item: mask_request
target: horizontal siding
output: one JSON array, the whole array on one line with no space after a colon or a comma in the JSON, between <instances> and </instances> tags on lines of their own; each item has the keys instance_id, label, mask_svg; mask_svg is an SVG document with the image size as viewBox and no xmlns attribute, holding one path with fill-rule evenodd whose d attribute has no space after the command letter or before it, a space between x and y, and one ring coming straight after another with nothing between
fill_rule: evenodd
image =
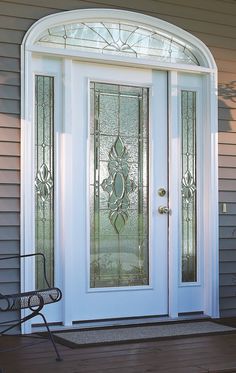
<instances>
[{"instance_id":1,"label":"horizontal siding","mask_svg":"<svg viewBox=\"0 0 236 373\"><path fill-rule=\"evenodd\" d=\"M219 156L236 156L236 148L234 144L230 145L232 144L219 144ZM230 131L231 133L233 132L231 131Z\"/></svg>"},{"instance_id":2,"label":"horizontal siding","mask_svg":"<svg viewBox=\"0 0 236 373\"><path fill-rule=\"evenodd\" d=\"M219 180L220 212L220 274L220 307L222 317L229 317L236 316L236 294L235 290L236 282L236 99L235 101L236 93L236 71L234 55L230 53L229 60L225 65L225 73L219 73L219 165ZM223 71L224 65L221 59L219 59L219 68ZM223 214L222 203L226 204L227 212Z\"/></svg>"},{"instance_id":3,"label":"horizontal siding","mask_svg":"<svg viewBox=\"0 0 236 373\"><path fill-rule=\"evenodd\" d=\"M232 85L235 79L235 74L230 72L225 72L219 71L219 72L218 76L220 80L219 81L219 88L221 88L222 84L226 84L229 89L232 93ZM230 105L232 104L229 100L228 104ZM229 96L227 95L228 97L226 98L229 98Z\"/></svg>"},{"instance_id":4,"label":"horizontal siding","mask_svg":"<svg viewBox=\"0 0 236 373\"><path fill-rule=\"evenodd\" d=\"M233 73L234 75L235 65L235 61L229 61L225 59L218 59L217 62L218 71L221 72L226 72ZM236 103L232 101L230 104L232 105ZM228 105L228 102L227 103Z\"/></svg>"},{"instance_id":5,"label":"horizontal siding","mask_svg":"<svg viewBox=\"0 0 236 373\"><path fill-rule=\"evenodd\" d=\"M0 57L0 67L1 71L7 71L16 72L20 72L20 62L19 58L14 58ZM1 36L1 31L3 35L3 33L2 29L0 29L0 34ZM18 44L20 42L19 40ZM4 36L3 39L4 41Z\"/></svg>"},{"instance_id":6,"label":"horizontal siding","mask_svg":"<svg viewBox=\"0 0 236 373\"><path fill-rule=\"evenodd\" d=\"M235 101L233 96L234 94L233 90L234 88L229 89L226 84L221 84L219 91L220 94L218 103L219 105L219 113L222 108L225 109L229 109L232 113L236 109L236 101ZM231 94L232 96L232 100L229 101L228 95ZM229 92L231 89L232 93ZM233 110L231 110L231 109L235 109ZM236 84L235 87L236 89ZM234 62L233 64L235 64ZM226 99L225 97L226 95Z\"/></svg>"},{"instance_id":7,"label":"horizontal siding","mask_svg":"<svg viewBox=\"0 0 236 373\"><path fill-rule=\"evenodd\" d=\"M4 284L0 284L0 293L11 294L13 293L17 293L19 290L19 286L18 282L5 282ZM4 320L8 320L8 318L7 318ZM13 321L13 318L12 319Z\"/></svg>"},{"instance_id":8,"label":"horizontal siding","mask_svg":"<svg viewBox=\"0 0 236 373\"><path fill-rule=\"evenodd\" d=\"M228 192L235 191L236 189L236 180L232 179L220 179L219 182L219 190L222 191L230 191Z\"/></svg>"},{"instance_id":9,"label":"horizontal siding","mask_svg":"<svg viewBox=\"0 0 236 373\"><path fill-rule=\"evenodd\" d=\"M220 261L223 263L232 262L236 262L236 251L233 247L233 249L222 249L220 252ZM224 290L226 290L225 287Z\"/></svg>"},{"instance_id":10,"label":"horizontal siding","mask_svg":"<svg viewBox=\"0 0 236 373\"><path fill-rule=\"evenodd\" d=\"M235 240L233 239L224 239L220 238L220 241L219 239L221 249L220 254L221 255L223 251L228 250L232 250L232 251L234 250L236 246L235 245Z\"/></svg>"},{"instance_id":11,"label":"horizontal siding","mask_svg":"<svg viewBox=\"0 0 236 373\"><path fill-rule=\"evenodd\" d=\"M18 18L20 17L14 16L16 17L4 16L0 15L0 22L1 28L4 28L4 30L16 30L25 32L25 30L29 28L34 22L34 19ZM0 52L1 50L1 45L0 47ZM16 49L19 50L19 48ZM18 46L13 46L16 47Z\"/></svg>"},{"instance_id":12,"label":"horizontal siding","mask_svg":"<svg viewBox=\"0 0 236 373\"><path fill-rule=\"evenodd\" d=\"M1 141L15 141L19 142L20 140L20 131L19 129L4 127L0 128L0 135Z\"/></svg>"},{"instance_id":13,"label":"horizontal siding","mask_svg":"<svg viewBox=\"0 0 236 373\"><path fill-rule=\"evenodd\" d=\"M10 238L14 240L19 240L20 238L20 233L19 226L1 226L0 229L0 235L1 239L6 240Z\"/></svg>"},{"instance_id":14,"label":"horizontal siding","mask_svg":"<svg viewBox=\"0 0 236 373\"><path fill-rule=\"evenodd\" d=\"M18 312L14 312L8 313L5 312L1 314L1 322L6 322L5 327L9 324L10 326L12 321L13 323L19 317ZM13 331L8 332L10 333L8 334L15 334L16 332L16 328L13 333ZM1 332L4 328L4 327L0 325L0 330ZM11 293L11 288L9 288L9 293ZM18 288L17 284L15 288L18 289ZM5 286L7 284L4 284L4 288ZM0 291L1 293L1 289Z\"/></svg>"},{"instance_id":15,"label":"horizontal siding","mask_svg":"<svg viewBox=\"0 0 236 373\"><path fill-rule=\"evenodd\" d=\"M0 212L0 224L2 227L7 226L14 226L19 227L20 223L20 214L15 212ZM19 193L19 191L16 192Z\"/></svg>"},{"instance_id":16,"label":"horizontal siding","mask_svg":"<svg viewBox=\"0 0 236 373\"><path fill-rule=\"evenodd\" d=\"M236 238L236 226L220 226L220 237L223 238ZM220 264L222 264L221 262Z\"/></svg>"},{"instance_id":17,"label":"horizontal siding","mask_svg":"<svg viewBox=\"0 0 236 373\"><path fill-rule=\"evenodd\" d=\"M19 58L20 56L20 46L17 44L10 44L3 42L1 42L0 45L0 57L8 56L8 58ZM3 27L1 20L0 18L1 26Z\"/></svg>"},{"instance_id":18,"label":"horizontal siding","mask_svg":"<svg viewBox=\"0 0 236 373\"><path fill-rule=\"evenodd\" d=\"M11 280L11 282L15 282L15 283L19 282L19 269L17 269L13 267L14 268L8 269L10 268L1 269L0 274L0 283L9 283L9 277Z\"/></svg>"},{"instance_id":19,"label":"horizontal siding","mask_svg":"<svg viewBox=\"0 0 236 373\"><path fill-rule=\"evenodd\" d=\"M211 11L213 8L216 12L220 12L223 14L236 14L235 6L227 4L222 4L222 0L209 0L208 1L200 0L196 3L192 1L186 0L180 0L176 1L170 0L164 0L154 1L158 2L158 7L155 5L153 0L148 0L144 2L141 0L136 0L135 5L135 9L145 10L145 4L148 11L152 7L156 13L161 3L174 5L175 4L183 7L187 7L191 10L192 9L205 10ZM102 0L98 1L88 0L81 1L75 0L67 0L66 2L63 0L57 0L57 8L61 10L72 9L75 7L79 7L83 3L87 5L89 3L93 5L97 4L104 5L115 4L115 1L107 0ZM41 0L39 4L43 7L50 7L55 4L54 0ZM20 2L23 4L28 4L35 5L35 0L21 0ZM126 3L119 0L119 5L125 6L132 5L131 1L127 1ZM5 3L10 3L19 2L15 0L4 0ZM224 1L231 1L229 0L223 0ZM234 0L230 0L233 2Z\"/></svg>"},{"instance_id":20,"label":"horizontal siding","mask_svg":"<svg viewBox=\"0 0 236 373\"><path fill-rule=\"evenodd\" d=\"M1 170L0 173L0 179L2 184L15 184L18 180L18 185L20 182L20 173L19 171L5 170Z\"/></svg>"},{"instance_id":21,"label":"horizontal siding","mask_svg":"<svg viewBox=\"0 0 236 373\"><path fill-rule=\"evenodd\" d=\"M227 207L227 214L220 213L219 222L220 220L220 226L223 227L227 226L230 227L235 227L236 225L236 223L235 218L233 214L230 214L230 212Z\"/></svg>"},{"instance_id":22,"label":"horizontal siding","mask_svg":"<svg viewBox=\"0 0 236 373\"><path fill-rule=\"evenodd\" d=\"M20 243L20 137L20 44L27 28L31 25L34 20L25 20L24 18L12 17L8 17L2 13L2 9L8 4L0 4L0 257L9 254L18 254ZM19 264L4 262L0 261L0 292L5 293L18 292L20 287ZM1 314L1 321L10 321L15 319L20 315L16 312Z\"/></svg>"},{"instance_id":23,"label":"horizontal siding","mask_svg":"<svg viewBox=\"0 0 236 373\"><path fill-rule=\"evenodd\" d=\"M211 51L217 61L217 65L218 64L218 60L225 59L223 60L230 61L236 61L236 55L234 50L230 50L225 48L211 47Z\"/></svg>"},{"instance_id":24,"label":"horizontal siding","mask_svg":"<svg viewBox=\"0 0 236 373\"><path fill-rule=\"evenodd\" d=\"M183 28L183 23L187 20L196 20L200 22L205 21L205 27L207 27L207 24L214 24L218 26L219 29L221 25L226 25L235 26L235 21L234 16L231 12L227 13L227 22L226 18L222 17L222 13L214 9L214 12L210 6L208 9L203 9L197 6L196 7L197 3L194 4L193 0L189 1L188 4L182 4L178 1L173 0L168 2L164 1L144 1L140 0L135 2L135 6L136 10L142 12L159 17L165 20L170 21L170 17L176 17L177 20L172 22L178 26ZM132 3L125 0L119 0L119 8L126 8L132 10L133 8ZM102 5L110 5L116 1L102 0ZM190 31L194 31L192 25L187 29ZM88 3L92 4L92 1L87 1Z\"/></svg>"},{"instance_id":25,"label":"horizontal siding","mask_svg":"<svg viewBox=\"0 0 236 373\"><path fill-rule=\"evenodd\" d=\"M235 202L236 204L236 192L222 191L220 192L219 193L219 201L223 203L224 202L232 202L232 209L234 205Z\"/></svg>"},{"instance_id":26,"label":"horizontal siding","mask_svg":"<svg viewBox=\"0 0 236 373\"><path fill-rule=\"evenodd\" d=\"M19 100L20 98L20 87L16 86L9 85L5 84L0 87L0 99L10 99Z\"/></svg>"},{"instance_id":27,"label":"horizontal siding","mask_svg":"<svg viewBox=\"0 0 236 373\"><path fill-rule=\"evenodd\" d=\"M232 297L221 297L220 300L220 307L222 311L230 309L235 309L236 307L236 297L234 296Z\"/></svg>"},{"instance_id":28,"label":"horizontal siding","mask_svg":"<svg viewBox=\"0 0 236 373\"><path fill-rule=\"evenodd\" d=\"M221 317L225 318L227 317L231 318L229 317L235 317L235 308L223 309L221 307Z\"/></svg>"},{"instance_id":29,"label":"horizontal siding","mask_svg":"<svg viewBox=\"0 0 236 373\"><path fill-rule=\"evenodd\" d=\"M20 190L20 186L15 184L3 184L1 185L0 186L0 193L3 199L4 198L10 198L8 197L18 198ZM0 213L1 215L1 211Z\"/></svg>"},{"instance_id":30,"label":"horizontal siding","mask_svg":"<svg viewBox=\"0 0 236 373\"><path fill-rule=\"evenodd\" d=\"M234 179L220 179L219 182L219 190L222 191L222 190L225 191L235 191L236 189L236 180Z\"/></svg>"},{"instance_id":31,"label":"horizontal siding","mask_svg":"<svg viewBox=\"0 0 236 373\"><path fill-rule=\"evenodd\" d=\"M234 285L233 285L229 287L221 287L220 290L220 294L222 298L224 298L235 297L236 295L236 286Z\"/></svg>"},{"instance_id":32,"label":"horizontal siding","mask_svg":"<svg viewBox=\"0 0 236 373\"><path fill-rule=\"evenodd\" d=\"M172 23L188 31L198 37L207 44L216 60L219 71L219 183L220 212L222 210L222 202L227 204L227 214L220 213L220 263L221 271L220 280L221 308L223 316L236 316L236 303L235 299L236 276L232 271L234 264L236 269L236 236L235 232L236 212L236 109L235 91L236 71L235 63L236 59L236 26L235 22L236 10L235 3L229 1L213 0L154 0L138 0L134 2L130 0L95 0L42 0L37 3L33 0L6 0L0 2L0 254L19 252L19 218L20 206L19 195L20 173L20 77L20 44L28 28L41 17L54 13L67 10L94 7L113 8L124 9L141 12L157 17ZM19 283L19 274L16 268L10 268L5 271L6 279L2 279L7 287L17 287ZM0 290L2 285L0 277Z\"/></svg>"},{"instance_id":33,"label":"horizontal siding","mask_svg":"<svg viewBox=\"0 0 236 373\"><path fill-rule=\"evenodd\" d=\"M236 261L222 261L220 264L220 273L222 274L226 274L231 273L236 275ZM234 236L236 235L234 232ZM236 233L236 228L235 231Z\"/></svg>"},{"instance_id":34,"label":"horizontal siding","mask_svg":"<svg viewBox=\"0 0 236 373\"><path fill-rule=\"evenodd\" d=\"M236 176L236 170L232 168L228 167L219 167L219 176L221 180L221 178L224 179L234 179Z\"/></svg>"},{"instance_id":35,"label":"horizontal siding","mask_svg":"<svg viewBox=\"0 0 236 373\"><path fill-rule=\"evenodd\" d=\"M230 286L235 285L236 285L236 276L233 272L233 274L231 273L227 273L229 274L220 274L220 284L221 288Z\"/></svg>"},{"instance_id":36,"label":"horizontal siding","mask_svg":"<svg viewBox=\"0 0 236 373\"><path fill-rule=\"evenodd\" d=\"M236 121L230 120L219 120L219 132L226 132L224 131L232 132L236 132ZM220 143L219 145L221 145Z\"/></svg>"},{"instance_id":37,"label":"horizontal siding","mask_svg":"<svg viewBox=\"0 0 236 373\"><path fill-rule=\"evenodd\" d=\"M20 170L20 158L16 156L1 156L0 159L0 169L13 170Z\"/></svg>"},{"instance_id":38,"label":"horizontal siding","mask_svg":"<svg viewBox=\"0 0 236 373\"><path fill-rule=\"evenodd\" d=\"M219 108L218 115L219 113L219 120L230 121L236 121L236 109L233 109L225 107L223 108ZM229 134L228 137L230 137ZM221 132L220 135L221 137ZM223 137L223 134L222 135Z\"/></svg>"},{"instance_id":39,"label":"horizontal siding","mask_svg":"<svg viewBox=\"0 0 236 373\"><path fill-rule=\"evenodd\" d=\"M4 198L0 197L0 211L3 212L20 212L20 206L19 195L18 198ZM12 237L8 237L10 241L11 239L12 241ZM0 238L4 240L2 237Z\"/></svg>"},{"instance_id":40,"label":"horizontal siding","mask_svg":"<svg viewBox=\"0 0 236 373\"><path fill-rule=\"evenodd\" d=\"M232 39L229 40L222 49L213 47L212 51L215 55L219 72L219 165L219 174L220 224L219 230L220 234L220 302L221 316L228 317L236 316L236 294L235 290L236 280L236 62L236 53L235 51L236 43L232 46ZM223 214L223 203L226 204L227 212ZM234 31L233 38L236 34Z\"/></svg>"},{"instance_id":41,"label":"horizontal siding","mask_svg":"<svg viewBox=\"0 0 236 373\"><path fill-rule=\"evenodd\" d=\"M10 259L8 260L0 260L0 270L3 272L8 269L8 264L10 261L11 265L12 270L13 269L17 269L18 272L20 268L20 266L19 259ZM0 259L4 258L6 256L0 255Z\"/></svg>"},{"instance_id":42,"label":"horizontal siding","mask_svg":"<svg viewBox=\"0 0 236 373\"><path fill-rule=\"evenodd\" d=\"M11 128L20 128L20 119L19 115L9 114L11 113L0 113L0 127Z\"/></svg>"},{"instance_id":43,"label":"horizontal siding","mask_svg":"<svg viewBox=\"0 0 236 373\"><path fill-rule=\"evenodd\" d=\"M236 39L232 37L232 38L209 34L205 34L202 32L195 32L195 36L196 36L203 41L206 45L210 45L212 47L220 47L230 49L235 51L236 49Z\"/></svg>"},{"instance_id":44,"label":"horizontal siding","mask_svg":"<svg viewBox=\"0 0 236 373\"><path fill-rule=\"evenodd\" d=\"M20 86L20 77L19 73L12 72L8 71L2 71L0 75L0 85L4 85L3 86L7 85Z\"/></svg>"},{"instance_id":45,"label":"horizontal siding","mask_svg":"<svg viewBox=\"0 0 236 373\"><path fill-rule=\"evenodd\" d=\"M4 29L0 27L0 42L10 43L17 44L21 43L25 32L17 30L12 30Z\"/></svg>"},{"instance_id":46,"label":"horizontal siding","mask_svg":"<svg viewBox=\"0 0 236 373\"><path fill-rule=\"evenodd\" d=\"M0 107L1 113L13 114L17 114L20 115L20 102L19 100L7 99L0 99Z\"/></svg>"},{"instance_id":47,"label":"horizontal siding","mask_svg":"<svg viewBox=\"0 0 236 373\"><path fill-rule=\"evenodd\" d=\"M235 168L236 164L236 157L233 155L220 155L219 158L219 167L226 168ZM228 141L227 144L229 143L233 144L233 138L230 139L230 136L227 141Z\"/></svg>"},{"instance_id":48,"label":"horizontal siding","mask_svg":"<svg viewBox=\"0 0 236 373\"><path fill-rule=\"evenodd\" d=\"M17 18L30 19L35 20L50 14L55 13L59 10L53 6L50 10L50 7L44 7L40 5L39 4L35 6L35 1L33 6L29 5L30 3L26 2L16 1L1 1L0 5L1 7L1 15L6 16L14 16L12 17ZM54 4L55 6L55 0L54 2L53 0ZM15 27L12 29L15 30Z\"/></svg>"},{"instance_id":49,"label":"horizontal siding","mask_svg":"<svg viewBox=\"0 0 236 373\"><path fill-rule=\"evenodd\" d=\"M0 249L1 255L5 255L9 254L14 255L19 253L19 240L15 240L11 239L7 240L1 239L0 242ZM19 216L19 210L18 213L16 215L18 214Z\"/></svg>"}]
</instances>

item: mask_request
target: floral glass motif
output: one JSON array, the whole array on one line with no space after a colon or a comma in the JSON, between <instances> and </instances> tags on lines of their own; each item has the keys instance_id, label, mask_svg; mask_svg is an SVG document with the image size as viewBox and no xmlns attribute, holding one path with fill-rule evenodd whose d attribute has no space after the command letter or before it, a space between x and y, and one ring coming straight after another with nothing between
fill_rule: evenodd
<instances>
[{"instance_id":1,"label":"floral glass motif","mask_svg":"<svg viewBox=\"0 0 236 373\"><path fill-rule=\"evenodd\" d=\"M148 227L148 89L141 87L132 87L120 85L90 82L91 119L90 130L90 274L90 284L91 288L130 286L140 286L149 284L149 249L148 242L149 238Z\"/></svg>"},{"instance_id":2,"label":"floral glass motif","mask_svg":"<svg viewBox=\"0 0 236 373\"><path fill-rule=\"evenodd\" d=\"M54 78L49 76L36 75L35 80L35 220L35 251L43 253L46 257L47 266L46 270L49 281L53 286L54 278L54 154L53 156L54 148ZM43 267L41 263L36 262L36 286L41 288L45 285L41 271Z\"/></svg>"},{"instance_id":3,"label":"floral glass motif","mask_svg":"<svg viewBox=\"0 0 236 373\"><path fill-rule=\"evenodd\" d=\"M192 91L182 90L181 93L182 139L182 282L197 282L197 229L196 206L197 201L196 198L196 92Z\"/></svg>"},{"instance_id":4,"label":"floral glass motif","mask_svg":"<svg viewBox=\"0 0 236 373\"><path fill-rule=\"evenodd\" d=\"M52 187L53 187L53 181L51 173L48 167L44 162L37 173L35 181L36 189L37 193L43 202L46 202L50 195Z\"/></svg>"},{"instance_id":5,"label":"floral glass motif","mask_svg":"<svg viewBox=\"0 0 236 373\"><path fill-rule=\"evenodd\" d=\"M116 22L112 23L106 22L82 22L80 23L74 23L55 26L44 31L37 40L36 44L52 48L54 47L58 48L69 49L106 54L110 54L138 58L147 58L165 62L198 65L200 64L196 56L197 52L189 45L172 34L154 28L146 27L133 23Z\"/></svg>"},{"instance_id":6,"label":"floral glass motif","mask_svg":"<svg viewBox=\"0 0 236 373\"><path fill-rule=\"evenodd\" d=\"M127 149L124 145L122 140L119 135L116 140L109 153L109 164L108 162L109 177L103 180L101 185L103 189L109 193L108 206L110 210L109 216L111 223L115 229L118 234L122 231L128 219L128 210L130 206L129 194L135 190L136 186L135 182L129 178L129 173L130 167L128 163L128 153Z\"/></svg>"}]
</instances>

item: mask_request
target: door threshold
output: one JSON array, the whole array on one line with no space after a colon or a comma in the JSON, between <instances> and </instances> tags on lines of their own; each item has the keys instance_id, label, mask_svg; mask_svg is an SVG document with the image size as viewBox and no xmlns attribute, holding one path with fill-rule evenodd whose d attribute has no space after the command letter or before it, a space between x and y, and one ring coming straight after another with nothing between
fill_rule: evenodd
<instances>
[{"instance_id":1,"label":"door threshold","mask_svg":"<svg viewBox=\"0 0 236 373\"><path fill-rule=\"evenodd\" d=\"M138 325L164 324L172 323L185 322L192 320L197 322L205 320L211 318L201 312L196 312L194 313L189 313L179 314L179 317L173 318L167 315L159 316L149 316L128 318L116 319L97 320L75 321L70 325L62 325L62 323L55 323L49 324L52 331L74 330L82 329L80 330L89 329L100 329L114 327L126 327ZM45 331L45 327L41 324L33 324L32 327L32 333L36 333Z\"/></svg>"}]
</instances>

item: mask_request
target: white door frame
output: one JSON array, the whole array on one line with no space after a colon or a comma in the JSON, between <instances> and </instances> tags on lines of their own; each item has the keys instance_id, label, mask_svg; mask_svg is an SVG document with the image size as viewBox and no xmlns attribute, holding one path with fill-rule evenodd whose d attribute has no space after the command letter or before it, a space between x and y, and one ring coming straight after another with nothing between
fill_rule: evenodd
<instances>
[{"instance_id":1,"label":"white door frame","mask_svg":"<svg viewBox=\"0 0 236 373\"><path fill-rule=\"evenodd\" d=\"M119 10L99 9L87 9L60 13L45 17L34 24L27 33L23 41L21 59L22 63L21 110L21 147L22 151L21 158L21 254L31 253L34 244L34 188L33 161L34 157L33 126L33 115L32 100L33 94L31 62L33 57L33 53L46 54L64 57L72 57L84 60L105 61L111 63L122 63L123 65L140 66L170 71L169 88L169 117L172 125L169 131L169 146L170 184L174 185L178 171L173 165L178 144L175 136L178 127L177 118L177 93L176 80L178 71L205 74L205 86L206 118L204 126L204 135L208 140L205 144L204 152L207 172L204 176L204 202L206 218L204 231L205 261L205 305L204 310L206 314L212 317L219 317L219 282L218 277L219 273L218 242L218 173L217 150L218 146L217 97L217 70L215 62L209 50L199 39L179 28L164 21L148 16L137 13ZM108 59L107 56L80 52L54 49L35 45L35 40L42 31L57 24L75 21L96 21L105 20L138 22L142 25L156 28L173 33L195 47L199 52L203 61L202 66L183 65L140 60L131 61L124 57L112 57ZM178 225L177 205L178 198L176 190L168 197L172 212L169 222L171 234L169 238L169 289L169 317L177 317L178 269L178 244L179 240ZM21 269L21 291L26 291L31 281L30 268L25 264ZM24 332L29 331L26 325Z\"/></svg>"}]
</instances>

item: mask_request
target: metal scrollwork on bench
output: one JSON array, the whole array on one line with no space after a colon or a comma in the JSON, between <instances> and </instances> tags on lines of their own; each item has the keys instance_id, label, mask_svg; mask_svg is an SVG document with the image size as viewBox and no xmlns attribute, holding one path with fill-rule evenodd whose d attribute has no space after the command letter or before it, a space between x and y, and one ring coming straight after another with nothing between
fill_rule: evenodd
<instances>
[{"instance_id":1,"label":"metal scrollwork on bench","mask_svg":"<svg viewBox=\"0 0 236 373\"><path fill-rule=\"evenodd\" d=\"M16 321L13 325L8 326L0 332L1 335L12 329L18 326L36 316L41 316L43 319L48 332L52 343L56 353L58 361L62 360L60 355L55 344L53 337L45 317L40 311L42 310L45 305L53 303L60 301L62 297L62 293L60 289L56 287L51 287L47 279L46 274L46 263L45 256L41 253L34 253L36 254L17 255L0 258L0 261L15 259L19 259L31 257L41 257L43 261L42 263L43 267L43 273L45 282L48 287L43 289L29 291L25 292L10 294L0 294L0 312L19 311L23 309L27 309L31 311L31 312L21 319ZM6 322L0 323L0 325L9 324L13 321Z\"/></svg>"}]
</instances>

